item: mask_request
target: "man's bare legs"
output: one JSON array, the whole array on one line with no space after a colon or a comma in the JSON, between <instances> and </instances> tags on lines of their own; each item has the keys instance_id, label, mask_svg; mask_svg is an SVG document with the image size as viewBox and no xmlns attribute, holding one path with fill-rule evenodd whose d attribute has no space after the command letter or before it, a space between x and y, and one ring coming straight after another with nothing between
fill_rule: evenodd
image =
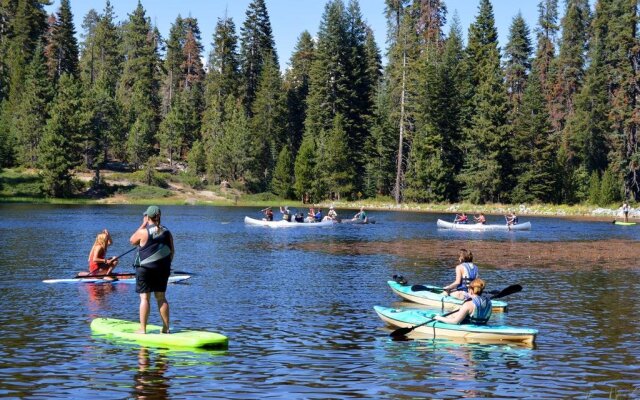
<instances>
[{"instance_id":1,"label":"man's bare legs","mask_svg":"<svg viewBox=\"0 0 640 400\"><path fill-rule=\"evenodd\" d=\"M140 323L140 329L135 333L139 333L146 334L146 327L150 310L150 293L140 293L140 303L139 307Z\"/></svg>"}]
</instances>

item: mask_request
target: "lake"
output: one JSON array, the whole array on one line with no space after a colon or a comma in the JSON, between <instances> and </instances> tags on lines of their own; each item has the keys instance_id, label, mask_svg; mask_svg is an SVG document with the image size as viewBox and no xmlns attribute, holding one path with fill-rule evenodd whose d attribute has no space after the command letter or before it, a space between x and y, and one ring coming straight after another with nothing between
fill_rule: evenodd
<instances>
[{"instance_id":1,"label":"lake","mask_svg":"<svg viewBox=\"0 0 640 400\"><path fill-rule=\"evenodd\" d=\"M474 251L481 275L493 290L521 283L524 291L502 299L509 302L509 312L493 316L496 322L540 330L535 346L455 343L440 339L393 342L372 306L405 306L386 284L393 274L402 274L410 283L449 284L453 279L457 244L496 249L512 246L549 244L569 246L576 240L597 244L617 243L612 252L626 252L638 245L640 227L619 227L610 223L520 216L521 222L532 221L531 232L457 232L436 229L436 219L452 220L452 215L400 212L368 211L379 222L373 225L338 225L330 228L280 229L245 226L243 216L261 217L256 209L232 207L162 206L163 222L173 233L176 247L173 269L193 273L189 281L168 286L172 328L204 329L224 333L230 340L228 351L190 351L148 348L91 335L89 324L95 316L138 320L138 299L132 284L44 284L42 279L71 277L87 267L87 256L97 233L107 227L115 240L108 253L115 256L129 250L128 238L139 225L146 206L65 206L0 204L0 268L4 274L0 282L0 396L30 398L310 398L333 399L356 398L396 399L415 398L640 398L640 308L633 304L640 288L640 263L634 262L623 268L609 268L606 256L597 264L581 262L581 254L569 254L576 262L557 266L552 254L535 264L517 259L507 263L483 260L483 251ZM117 271L132 271L133 252L123 257ZM160 323L156 305L152 300L150 323ZM488 223L502 223L499 216L487 216ZM337 210L343 217L356 211Z\"/></svg>"}]
</instances>

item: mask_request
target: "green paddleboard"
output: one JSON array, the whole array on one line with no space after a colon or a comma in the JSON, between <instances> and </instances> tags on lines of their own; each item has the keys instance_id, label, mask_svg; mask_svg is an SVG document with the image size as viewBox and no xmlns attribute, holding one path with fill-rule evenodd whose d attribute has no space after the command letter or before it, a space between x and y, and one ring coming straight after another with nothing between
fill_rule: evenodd
<instances>
[{"instance_id":1,"label":"green paddleboard","mask_svg":"<svg viewBox=\"0 0 640 400\"><path fill-rule=\"evenodd\" d=\"M228 337L214 332L187 330L177 331L167 334L161 334L161 326L153 325L147 325L147 334L138 334L134 332L139 329L139 323L124 320L107 318L95 318L91 324L91 329L95 333L118 339L122 339L126 341L134 341L140 344L158 347L198 348L215 350L226 349L228 346Z\"/></svg>"},{"instance_id":2,"label":"green paddleboard","mask_svg":"<svg viewBox=\"0 0 640 400\"><path fill-rule=\"evenodd\" d=\"M636 222L628 222L618 221L614 221L614 223L615 225L630 226L636 225Z\"/></svg>"}]
</instances>

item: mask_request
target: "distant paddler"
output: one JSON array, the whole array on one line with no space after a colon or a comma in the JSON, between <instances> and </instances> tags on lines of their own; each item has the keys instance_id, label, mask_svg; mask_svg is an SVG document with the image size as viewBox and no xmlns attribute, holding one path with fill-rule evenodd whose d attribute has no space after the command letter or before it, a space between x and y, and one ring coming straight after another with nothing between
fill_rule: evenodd
<instances>
[{"instance_id":1,"label":"distant paddler","mask_svg":"<svg viewBox=\"0 0 640 400\"><path fill-rule=\"evenodd\" d=\"M361 206L360 211L354 215L355 216L351 219L354 221L361 221L364 223L368 222L367 221L367 215L365 211L364 210L364 206Z\"/></svg>"},{"instance_id":2,"label":"distant paddler","mask_svg":"<svg viewBox=\"0 0 640 400\"><path fill-rule=\"evenodd\" d=\"M273 212L271 208L272 207L268 207L260 211L264 214L264 216L263 220L268 221L273 221L274 215L273 217Z\"/></svg>"},{"instance_id":3,"label":"distant paddler","mask_svg":"<svg viewBox=\"0 0 640 400\"><path fill-rule=\"evenodd\" d=\"M282 218L284 221L291 222L291 215L288 206L283 206L285 207L280 206L280 212L281 212L283 216Z\"/></svg>"}]
</instances>

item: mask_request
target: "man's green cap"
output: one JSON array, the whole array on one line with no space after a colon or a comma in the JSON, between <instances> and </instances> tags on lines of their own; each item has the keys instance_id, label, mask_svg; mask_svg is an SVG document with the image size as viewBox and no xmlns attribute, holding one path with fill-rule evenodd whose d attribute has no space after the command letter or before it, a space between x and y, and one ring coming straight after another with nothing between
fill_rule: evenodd
<instances>
[{"instance_id":1,"label":"man's green cap","mask_svg":"<svg viewBox=\"0 0 640 400\"><path fill-rule=\"evenodd\" d=\"M144 214L145 215L152 218L156 216L161 214L159 207L155 206L149 206Z\"/></svg>"}]
</instances>

